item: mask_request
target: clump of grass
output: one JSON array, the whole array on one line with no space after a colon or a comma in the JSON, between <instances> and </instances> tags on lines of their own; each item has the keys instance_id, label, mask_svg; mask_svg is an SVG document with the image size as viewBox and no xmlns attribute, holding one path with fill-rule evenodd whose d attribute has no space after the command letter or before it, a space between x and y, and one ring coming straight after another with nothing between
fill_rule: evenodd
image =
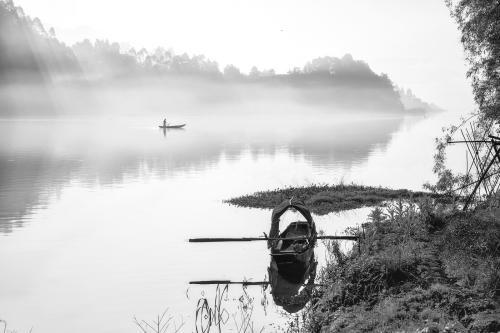
<instances>
[{"instance_id":1,"label":"clump of grass","mask_svg":"<svg viewBox=\"0 0 500 333\"><path fill-rule=\"evenodd\" d=\"M500 208L489 206L481 207L470 213L451 212L427 199L421 199L412 201L398 200L385 207L374 209L369 217L369 223L363 224L364 234L360 254L357 249L346 255L336 250L339 245L327 245L331 258L320 274L320 283L329 286L319 290L307 310L306 331L314 332L327 331L362 332L375 331L402 331L413 332L425 328L429 331L467 331L496 331L500 329L498 297L500 236Z\"/></svg>"},{"instance_id":2,"label":"clump of grass","mask_svg":"<svg viewBox=\"0 0 500 333\"><path fill-rule=\"evenodd\" d=\"M16 333L19 331L15 330L12 330L8 329L8 324L6 320L0 318L0 332L7 333ZM28 332L28 333L32 333L33 332L33 328L32 326Z\"/></svg>"},{"instance_id":3,"label":"clump of grass","mask_svg":"<svg viewBox=\"0 0 500 333\"><path fill-rule=\"evenodd\" d=\"M239 333L245 333L264 332L265 326L259 330L253 320L253 316L255 307L255 298L250 296L247 292L246 286L242 286L242 293L238 299L237 307L237 311L231 313L226 309L225 304L229 299L229 285L216 285L213 306L210 300L204 296L198 300L195 316L195 320L196 324L195 328L197 333L208 333L214 331L220 332L231 331ZM260 303L263 307L265 312L266 300L264 298ZM265 293L264 288L261 292Z\"/></svg>"},{"instance_id":4,"label":"clump of grass","mask_svg":"<svg viewBox=\"0 0 500 333\"><path fill-rule=\"evenodd\" d=\"M285 200L293 197L301 200L311 209L313 213L320 215L367 206L376 206L386 201L401 198L421 198L426 196L443 199L443 197L437 195L424 192L415 192L404 189L395 190L381 187L374 187L352 184L348 185L344 184L332 185L314 185L302 187L293 187L279 188L274 190L258 192L224 201L235 206L258 208L271 209Z\"/></svg>"},{"instance_id":5,"label":"clump of grass","mask_svg":"<svg viewBox=\"0 0 500 333\"><path fill-rule=\"evenodd\" d=\"M184 320L177 324L172 316L167 315L168 309L161 314L162 315L158 314L156 318L150 321L140 320L134 317L134 322L139 330L143 333L168 333L170 332L175 333L180 332L184 325Z\"/></svg>"},{"instance_id":6,"label":"clump of grass","mask_svg":"<svg viewBox=\"0 0 500 333\"><path fill-rule=\"evenodd\" d=\"M455 280L458 284L481 293L487 293L493 297L500 297L500 208L481 208L471 213L462 213L452 216L437 239L438 246L443 258L448 276Z\"/></svg>"}]
</instances>

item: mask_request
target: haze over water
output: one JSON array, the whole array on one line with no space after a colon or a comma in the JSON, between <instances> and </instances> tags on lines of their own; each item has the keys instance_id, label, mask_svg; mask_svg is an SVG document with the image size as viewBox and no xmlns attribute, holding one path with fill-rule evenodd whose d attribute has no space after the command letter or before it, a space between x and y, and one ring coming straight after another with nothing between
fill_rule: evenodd
<instances>
[{"instance_id":1,"label":"haze over water","mask_svg":"<svg viewBox=\"0 0 500 333\"><path fill-rule=\"evenodd\" d=\"M275 110L272 104L266 112L255 113L246 105L235 104L230 109L214 106L199 110L172 109L167 115L172 123L188 123L184 130L161 131L157 126L162 115L21 119L0 120L0 252L2 296L0 302L3 318L9 318L9 325L23 331L33 326L35 331L71 332L101 332L134 331L133 316L149 320L167 308L177 321L183 320L187 331L194 330L194 314L198 298L205 294L210 298L215 287L188 287L188 281L205 279L264 280L270 260L264 243L187 244L190 237L245 236L260 236L269 230L270 211L229 206L221 201L231 197L279 187L340 182L414 189L419 190L424 182L432 180L432 162L433 140L450 120L449 114L437 114L433 116L407 116L336 111L329 114L320 108L300 106L288 115ZM365 222L369 208L315 218L319 228L329 234L342 234L345 228ZM259 328L281 320L281 310L271 303L266 315L259 305L262 293L258 287L248 291L255 299L254 324ZM235 313L241 287L231 287L227 309ZM321 265L325 256L321 245L316 253Z\"/></svg>"}]
</instances>

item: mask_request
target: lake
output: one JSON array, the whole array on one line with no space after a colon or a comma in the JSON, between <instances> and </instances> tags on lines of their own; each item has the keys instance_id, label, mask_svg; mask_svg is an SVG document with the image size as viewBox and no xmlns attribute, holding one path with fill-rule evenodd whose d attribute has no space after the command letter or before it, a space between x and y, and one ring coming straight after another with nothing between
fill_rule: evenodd
<instances>
[{"instance_id":1,"label":"lake","mask_svg":"<svg viewBox=\"0 0 500 333\"><path fill-rule=\"evenodd\" d=\"M329 113L311 108L292 113L220 111L213 107L207 110L168 113L168 121L188 123L185 129L162 131L157 127L163 116L130 116L6 119L0 120L0 318L7 321L9 329L38 332L139 332L132 318L151 320L166 310L176 324L185 323L181 331L195 332L197 301L205 296L212 305L217 295L215 286L189 286L191 280L222 279L264 281L270 258L264 242L208 244L189 244L186 239L193 237L258 237L269 230L271 211L236 207L225 204L223 200L257 191L315 183L351 183L420 190L423 182L435 180L432 173L434 140L443 127L452 121L449 114L403 116L368 113ZM268 291L259 287L247 287L247 301L253 299L251 320L255 331L273 331L293 318L273 303ZM344 228L365 222L370 209L364 208L315 218L318 228L328 234L343 234ZM222 300L224 310L223 331L238 331L245 292L240 286L231 286ZM321 243L315 251L320 267L325 261L325 253Z\"/></svg>"}]
</instances>

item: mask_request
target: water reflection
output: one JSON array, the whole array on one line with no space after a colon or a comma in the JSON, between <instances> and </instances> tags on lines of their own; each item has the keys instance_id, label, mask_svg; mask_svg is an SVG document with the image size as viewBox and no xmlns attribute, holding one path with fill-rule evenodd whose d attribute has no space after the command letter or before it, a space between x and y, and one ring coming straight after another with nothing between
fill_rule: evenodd
<instances>
[{"instance_id":1,"label":"water reflection","mask_svg":"<svg viewBox=\"0 0 500 333\"><path fill-rule=\"evenodd\" d=\"M311 298L315 284L316 270L318 263L315 257L314 250L317 239L316 227L309 209L299 200L292 198L284 201L273 210L271 217L271 228L267 240L270 251L271 261L267 270L269 281L256 282L252 281L229 281L217 280L191 281L190 285L202 285L217 284L214 307L210 308L209 303L206 298L201 298L197 305L196 314L197 326L206 327L201 331L208 331L211 326L219 326L224 321L223 317L228 316L227 311L221 309L222 299L227 298L227 294L229 285L242 285L246 296L248 298L245 288L249 286L261 286L264 290L269 286L275 304L281 307L289 313L295 313L304 308ZM281 216L290 211L300 214L303 220L294 221L289 224L280 232ZM217 242L228 240L212 239ZM261 304L266 305L264 300ZM226 286L221 289L221 285ZM235 240L244 240L236 238Z\"/></svg>"},{"instance_id":2,"label":"water reflection","mask_svg":"<svg viewBox=\"0 0 500 333\"><path fill-rule=\"evenodd\" d=\"M289 313L294 313L299 311L304 308L307 303L311 300L313 289L316 287L314 283L316 275L317 262L315 259L313 250L311 250L306 262L296 262L287 264L279 263L272 257L268 272L271 288L271 292L275 304L281 307Z\"/></svg>"},{"instance_id":3,"label":"water reflection","mask_svg":"<svg viewBox=\"0 0 500 333\"><path fill-rule=\"evenodd\" d=\"M29 331L32 324L44 332L58 322L59 331L89 332L101 329L130 331L132 315L146 319L168 307L171 314L187 323L184 330L194 332L194 311L202 286L192 286L186 299L187 279L261 280L271 282L269 275L270 258L264 242L207 246L191 246L185 241L191 237L259 236L269 229L269 210L244 209L224 204L221 200L255 191L314 182L337 182L345 175L358 183L395 186L420 185L424 176L422 162L433 147L433 135L440 130L429 131L429 121L417 131L397 129L414 123L392 118L374 117L370 120L351 117L326 116L310 111L307 117L283 116L221 116L211 112L201 115L169 115L170 120L188 123L186 131L168 131L166 137L157 128L158 118L131 118L0 121L0 213L4 232L15 230L0 240L0 261L3 267L0 283L4 287L0 304L2 315L21 331ZM264 311L259 304L261 289L249 286L245 292L255 300L252 317L257 328L280 322L282 307L275 305L267 283L268 308ZM330 234L342 233L345 228L365 221L368 210L355 213L314 217L318 230ZM238 314L238 324L247 318L238 308L252 309L247 298L240 304L241 287L231 287L229 298L234 304L225 303L229 312ZM325 260L321 242L315 250L319 268ZM343 155L344 145L352 145L352 155ZM205 295L212 307L213 290ZM274 287L278 295L284 278ZM422 137L427 137L427 148L422 148ZM317 153L333 154L326 159ZM414 176L408 178L408 167ZM349 137L336 137L340 133Z\"/></svg>"},{"instance_id":4,"label":"water reflection","mask_svg":"<svg viewBox=\"0 0 500 333\"><path fill-rule=\"evenodd\" d=\"M75 183L90 187L123 184L126 179L139 179L147 173L162 177L175 177L179 174L194 173L214 167L223 160L230 161L239 160L248 153L253 159L265 156L290 156L303 159L312 165L347 169L366 160L374 148L386 146L404 118L370 116L362 118L317 114L309 110L309 116L305 121L303 116L242 116L213 113L209 116L193 115L188 117L189 130L163 130L162 134L165 140L159 140L155 128L156 119L145 118L92 120L0 120L0 232L9 233L16 227L21 227L32 211L43 206L66 185Z\"/></svg>"},{"instance_id":5,"label":"water reflection","mask_svg":"<svg viewBox=\"0 0 500 333\"><path fill-rule=\"evenodd\" d=\"M162 133L165 138L167 137L167 132L172 131L174 132L179 131L183 131L186 129L183 127L170 127L172 128L165 127L161 127L160 125L159 129Z\"/></svg>"}]
</instances>

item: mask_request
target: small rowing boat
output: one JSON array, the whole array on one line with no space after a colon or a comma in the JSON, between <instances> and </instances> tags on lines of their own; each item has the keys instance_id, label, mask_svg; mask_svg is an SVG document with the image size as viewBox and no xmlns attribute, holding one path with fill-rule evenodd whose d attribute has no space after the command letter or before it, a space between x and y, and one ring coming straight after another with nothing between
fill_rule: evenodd
<instances>
[{"instance_id":1,"label":"small rowing boat","mask_svg":"<svg viewBox=\"0 0 500 333\"><path fill-rule=\"evenodd\" d=\"M286 311L293 314L303 308L308 303L311 298L314 287L314 283L317 263L314 254L314 248L317 238L316 228L309 209L299 200L293 198L283 202L273 210L271 220L271 227L269 238L276 238L267 242L271 253L271 262L268 269L269 279L271 283L271 294L276 305L280 306ZM280 218L287 210L297 210L306 221L297 221L290 223L281 233L279 230Z\"/></svg>"},{"instance_id":2,"label":"small rowing boat","mask_svg":"<svg viewBox=\"0 0 500 333\"><path fill-rule=\"evenodd\" d=\"M269 240L268 243L271 253L277 264L281 266L285 264L295 264L300 263L307 266L309 265L316 240L317 234L314 222L311 214L308 208L299 200L293 198L283 202L274 209L271 218L271 229L269 234L269 238L277 238L280 240ZM306 221L298 221L290 223L281 233L279 229L280 217L290 209L295 209L304 217Z\"/></svg>"},{"instance_id":3,"label":"small rowing boat","mask_svg":"<svg viewBox=\"0 0 500 333\"><path fill-rule=\"evenodd\" d=\"M179 125L168 125L164 126L160 125L159 128L164 129L178 129L182 128L187 124L181 124Z\"/></svg>"}]
</instances>

